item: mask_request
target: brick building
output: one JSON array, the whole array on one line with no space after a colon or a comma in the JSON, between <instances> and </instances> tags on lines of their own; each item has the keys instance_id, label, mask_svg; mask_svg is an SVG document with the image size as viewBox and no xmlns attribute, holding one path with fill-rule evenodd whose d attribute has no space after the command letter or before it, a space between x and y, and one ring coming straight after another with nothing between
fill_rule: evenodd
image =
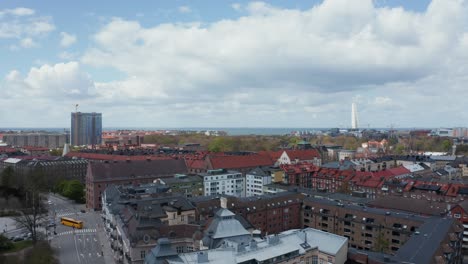
<instances>
[{"instance_id":1,"label":"brick building","mask_svg":"<svg viewBox=\"0 0 468 264\"><path fill-rule=\"evenodd\" d=\"M463 230L462 226L452 219L440 217L424 217L413 214L342 203L333 200L313 198L304 198L303 209L303 227L311 227L347 237L351 251L348 257L359 263L385 263L384 259L395 261L399 263L415 260L421 261L420 263L438 263L439 258L449 263L460 263L462 258L461 251L462 246ZM382 252L373 257L373 253L368 251ZM383 253L389 254L384 256Z\"/></svg>"},{"instance_id":2,"label":"brick building","mask_svg":"<svg viewBox=\"0 0 468 264\"><path fill-rule=\"evenodd\" d=\"M296 229L301 227L300 215L302 199L302 195L297 193L287 192L284 192L273 195L264 195L252 197L245 197L241 198L229 196L196 197L191 200L197 208L197 219L209 219L213 217L216 212L220 207L220 197L225 198L227 208L246 219L254 228L260 231L264 234L274 234L291 229Z\"/></svg>"},{"instance_id":3,"label":"brick building","mask_svg":"<svg viewBox=\"0 0 468 264\"><path fill-rule=\"evenodd\" d=\"M143 161L135 161L129 160L121 162L117 161L111 162L107 161L101 162L90 162L87 169L86 180L86 195L87 207L92 209L99 210L102 208L101 199L102 192L106 189L107 186L112 184L121 185L136 185L146 183L150 183L159 178L170 178L174 177L174 174L182 174L187 173L187 168L184 160L179 159L159 160L151 160L150 159Z\"/></svg>"}]
</instances>

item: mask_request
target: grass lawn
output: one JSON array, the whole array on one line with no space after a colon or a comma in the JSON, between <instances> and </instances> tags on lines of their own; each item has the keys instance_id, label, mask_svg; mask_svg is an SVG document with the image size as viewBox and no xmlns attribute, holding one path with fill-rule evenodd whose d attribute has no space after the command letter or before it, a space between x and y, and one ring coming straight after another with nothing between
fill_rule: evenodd
<instances>
[{"instance_id":1,"label":"grass lawn","mask_svg":"<svg viewBox=\"0 0 468 264\"><path fill-rule=\"evenodd\" d=\"M10 253L19 251L25 248L32 246L33 244L31 240L22 240L24 241L14 242L13 243L14 247L12 249L4 251L0 251L0 254L6 253Z\"/></svg>"}]
</instances>

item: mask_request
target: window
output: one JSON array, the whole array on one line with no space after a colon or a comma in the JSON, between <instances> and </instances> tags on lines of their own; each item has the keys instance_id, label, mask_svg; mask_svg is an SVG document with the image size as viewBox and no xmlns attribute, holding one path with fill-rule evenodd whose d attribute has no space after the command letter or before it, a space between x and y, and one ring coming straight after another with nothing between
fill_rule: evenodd
<instances>
[{"instance_id":1,"label":"window","mask_svg":"<svg viewBox=\"0 0 468 264\"><path fill-rule=\"evenodd\" d=\"M183 253L184 251L184 247L183 246L180 246L176 247L177 254L178 253Z\"/></svg>"},{"instance_id":2,"label":"window","mask_svg":"<svg viewBox=\"0 0 468 264\"><path fill-rule=\"evenodd\" d=\"M141 251L140 254L141 259L145 259L146 255L146 251Z\"/></svg>"},{"instance_id":3,"label":"window","mask_svg":"<svg viewBox=\"0 0 468 264\"><path fill-rule=\"evenodd\" d=\"M184 217L185 219L184 215L181 215L181 221L184 221Z\"/></svg>"},{"instance_id":4,"label":"window","mask_svg":"<svg viewBox=\"0 0 468 264\"><path fill-rule=\"evenodd\" d=\"M312 256L312 264L318 264L318 256Z\"/></svg>"}]
</instances>

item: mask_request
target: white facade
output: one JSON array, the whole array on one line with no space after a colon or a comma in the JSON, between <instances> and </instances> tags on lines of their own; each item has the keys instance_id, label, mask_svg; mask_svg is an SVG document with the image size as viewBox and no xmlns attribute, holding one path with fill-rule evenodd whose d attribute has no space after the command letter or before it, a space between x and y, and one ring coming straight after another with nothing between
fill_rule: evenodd
<instances>
[{"instance_id":1,"label":"white facade","mask_svg":"<svg viewBox=\"0 0 468 264\"><path fill-rule=\"evenodd\" d=\"M234 171L225 171L221 172L217 170L215 171L209 171L205 174L199 174L203 177L204 189L204 195L206 196L219 194L223 194L230 195L238 197L245 197L245 179L240 172Z\"/></svg>"},{"instance_id":2,"label":"white facade","mask_svg":"<svg viewBox=\"0 0 468 264\"><path fill-rule=\"evenodd\" d=\"M246 174L246 195L247 197L254 196L258 196L264 194L263 189L265 185L272 183L272 176L270 175L262 175L254 174L255 170L251 172Z\"/></svg>"}]
</instances>

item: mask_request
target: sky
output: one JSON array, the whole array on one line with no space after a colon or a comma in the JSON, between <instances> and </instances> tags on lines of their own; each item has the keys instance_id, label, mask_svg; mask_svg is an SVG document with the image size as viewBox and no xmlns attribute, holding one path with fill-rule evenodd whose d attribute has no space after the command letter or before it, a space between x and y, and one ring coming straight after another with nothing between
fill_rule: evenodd
<instances>
[{"instance_id":1,"label":"sky","mask_svg":"<svg viewBox=\"0 0 468 264\"><path fill-rule=\"evenodd\" d=\"M360 127L445 127L468 126L468 0L420 0L416 1L394 0L280 0L263 2L206 0L120 1L2 0L0 7L0 127L69 127L70 114L78 103L80 112L102 112L105 127L351 127L351 103L357 103Z\"/></svg>"}]
</instances>

